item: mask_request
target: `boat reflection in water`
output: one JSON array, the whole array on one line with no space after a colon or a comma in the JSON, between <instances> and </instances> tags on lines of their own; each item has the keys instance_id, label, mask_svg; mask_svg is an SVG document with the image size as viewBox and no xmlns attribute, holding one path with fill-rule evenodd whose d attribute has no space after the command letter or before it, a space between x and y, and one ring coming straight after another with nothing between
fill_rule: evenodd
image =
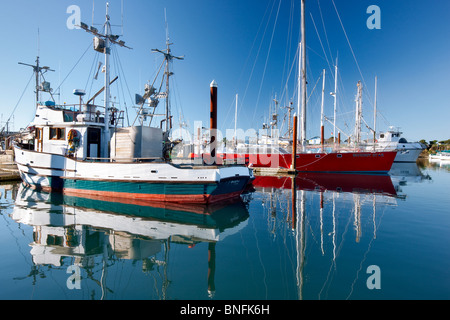
<instances>
[{"instance_id":1,"label":"boat reflection in water","mask_svg":"<svg viewBox=\"0 0 450 320\"><path fill-rule=\"evenodd\" d=\"M64 196L57 193L39 193L21 186L11 218L33 227L33 238L25 237L26 244L30 245L32 258L31 273L25 267L26 278L37 283L32 290L39 299L62 294L65 299L123 299L202 299L237 300L260 299L264 300L325 299L377 299L402 297L403 290L368 290L366 282L368 278L367 269L370 265L382 266L383 279L390 279L390 286L395 287L399 263L410 263L410 260L396 260L400 249L410 245L402 234L409 231L403 226L409 214L408 184L426 181L415 174L417 168L408 164L395 170L389 175L304 173L293 177L256 176L251 191L245 194L242 201L221 206L174 207L167 204L149 207L138 202L128 203ZM73 266L81 269L81 290L67 290L66 281L73 274L66 272ZM395 180L403 183L397 189ZM399 247L394 242L398 239L402 243Z\"/></svg>"},{"instance_id":2,"label":"boat reflection in water","mask_svg":"<svg viewBox=\"0 0 450 320\"><path fill-rule=\"evenodd\" d=\"M395 196L396 192L391 179L389 175L352 174L330 173L302 173L297 175L294 179L284 176L279 177L271 176L257 176L254 181L253 185L257 187L270 187L280 189L292 189L293 183L297 189L322 192L327 191L347 192L366 193L374 193Z\"/></svg>"},{"instance_id":3,"label":"boat reflection in water","mask_svg":"<svg viewBox=\"0 0 450 320\"><path fill-rule=\"evenodd\" d=\"M391 177L393 183L396 190L399 195L402 193L402 187L410 184L422 182L426 180L431 180L431 177L427 174L422 173L417 163L394 163L389 173Z\"/></svg>"},{"instance_id":4,"label":"boat reflection in water","mask_svg":"<svg viewBox=\"0 0 450 320\"><path fill-rule=\"evenodd\" d=\"M295 254L294 271L296 295L298 299L335 299L352 298L352 291L358 278L359 268L371 246L371 242L375 240L382 213L387 207L396 206L398 197L390 176L386 175L346 174L332 174L313 173L296 175L296 178L286 177L257 176L254 182L255 190L262 193L262 204L267 210L268 227L275 238L280 237L287 237L291 239ZM348 264L348 254L356 261L361 260L356 264ZM339 254L347 256L340 259ZM358 246L351 245L358 242Z\"/></svg>"},{"instance_id":5,"label":"boat reflection in water","mask_svg":"<svg viewBox=\"0 0 450 320\"><path fill-rule=\"evenodd\" d=\"M268 230L273 236L273 241L286 244L289 255L291 251L294 262L292 268L296 281L291 290L296 290L296 298L301 299L367 299L379 298L379 291L366 289L366 268L374 261L382 265L386 259L384 252L390 252L389 232L394 232L389 225L381 223L384 218L390 220L395 218L391 209L399 206L399 201L406 201L406 196L398 186L399 182L416 183L427 179L415 164L397 164L393 171L385 175L349 174L326 174L318 173L298 174L295 178L289 177L257 176L253 184L263 208Z\"/></svg>"},{"instance_id":6,"label":"boat reflection in water","mask_svg":"<svg viewBox=\"0 0 450 320\"><path fill-rule=\"evenodd\" d=\"M130 200L127 204L114 199L84 198L64 195L60 193L44 193L21 185L17 195L12 217L19 223L23 223L33 227L33 241L30 245L33 264L31 275L44 277L42 269L38 271L40 266L60 267L74 265L84 270L87 275L82 281L89 279L100 286L102 299L107 298L106 293L114 291L106 287L106 279L107 269L117 261L124 259L142 262L142 272L147 273L156 272L163 273L154 278L167 278L168 258L171 244L183 244L191 246L204 242L208 243L208 254L205 258L204 263L208 262L208 290L209 294L214 295L215 243L245 227L249 215L245 204L241 201L211 205L183 206L174 204L134 201ZM160 280L157 299L167 299L165 293L171 280ZM83 287L90 287L85 282Z\"/></svg>"}]
</instances>

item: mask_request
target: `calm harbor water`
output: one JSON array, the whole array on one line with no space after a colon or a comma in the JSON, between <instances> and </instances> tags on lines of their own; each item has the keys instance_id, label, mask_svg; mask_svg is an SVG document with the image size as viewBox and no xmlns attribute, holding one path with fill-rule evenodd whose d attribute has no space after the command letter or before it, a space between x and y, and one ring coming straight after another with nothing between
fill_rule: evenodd
<instances>
[{"instance_id":1,"label":"calm harbor water","mask_svg":"<svg viewBox=\"0 0 450 320\"><path fill-rule=\"evenodd\" d=\"M139 203L122 203L114 199L88 199L36 192L14 183L0 185L0 299L72 299L229 300L248 300L407 299L450 299L450 164L427 163L414 164L395 164L389 176L333 175L299 175L295 180L289 177L258 177L241 202L210 207L194 206L145 206Z\"/></svg>"}]
</instances>

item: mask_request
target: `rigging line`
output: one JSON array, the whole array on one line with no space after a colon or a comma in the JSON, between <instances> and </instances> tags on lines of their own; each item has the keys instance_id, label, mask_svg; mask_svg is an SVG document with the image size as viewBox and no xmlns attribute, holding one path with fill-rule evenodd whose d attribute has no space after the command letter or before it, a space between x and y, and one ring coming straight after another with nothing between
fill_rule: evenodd
<instances>
[{"instance_id":1,"label":"rigging line","mask_svg":"<svg viewBox=\"0 0 450 320\"><path fill-rule=\"evenodd\" d=\"M164 67L165 72L169 72L170 68L170 61L168 58L164 58L163 62L161 66L162 66L164 65L164 62L166 62L165 69ZM166 79L164 75L164 73L161 79L160 85L157 91L159 93L161 92L164 82ZM155 115L155 114L157 107L155 107L154 109L153 107L153 112L150 119L149 123L149 127L150 126L153 120L153 118ZM169 99L168 94L168 92L166 92L166 96L165 99ZM158 72L157 76L158 76L161 69L161 67L160 66L160 70ZM156 82L156 77L152 85ZM168 119L165 120L168 121Z\"/></svg>"},{"instance_id":2,"label":"rigging line","mask_svg":"<svg viewBox=\"0 0 450 320\"><path fill-rule=\"evenodd\" d=\"M97 51L94 57L93 62L89 76L86 82L85 88L85 92L87 90L87 86L89 82L89 78L91 77L91 70L92 72L96 61L98 61L98 54ZM93 86L94 81L94 77L92 77L91 80L91 84L89 90L88 96L91 96L91 94Z\"/></svg>"},{"instance_id":3,"label":"rigging line","mask_svg":"<svg viewBox=\"0 0 450 320\"><path fill-rule=\"evenodd\" d=\"M332 0L333 5L337 14L338 18L342 28L348 44L354 59L363 82L365 87L367 87L364 77L362 73L358 62L352 47L348 37L341 19L336 6L334 2L334 0Z\"/></svg>"},{"instance_id":4,"label":"rigging line","mask_svg":"<svg viewBox=\"0 0 450 320\"><path fill-rule=\"evenodd\" d=\"M184 120L184 115L182 109L182 107L180 103L181 99L180 99L178 86L175 77L170 78L172 85L169 87L173 89L171 89L172 95L174 98L170 100L171 108L173 103L174 106L178 116L178 118L180 129L182 124ZM173 120L174 124L176 120ZM174 70L173 68L172 66L172 70ZM173 118L176 119L174 116Z\"/></svg>"},{"instance_id":5,"label":"rigging line","mask_svg":"<svg viewBox=\"0 0 450 320\"><path fill-rule=\"evenodd\" d=\"M128 114L128 110L127 105L125 99L125 95L122 81L119 80L119 82L117 82L118 91L119 103L119 107L121 104L121 99L123 99L123 102L124 106L127 116L127 122L129 126ZM118 65L119 63L119 57L118 52L116 48L115 47L113 51L114 65L117 71L117 75L125 79L125 74L121 70Z\"/></svg>"},{"instance_id":6,"label":"rigging line","mask_svg":"<svg viewBox=\"0 0 450 320\"><path fill-rule=\"evenodd\" d=\"M69 76L71 73L75 68L81 60L91 47L92 44L90 42L88 46L82 55L75 64L63 80L60 84L54 91L58 91L58 90Z\"/></svg>"},{"instance_id":7,"label":"rigging line","mask_svg":"<svg viewBox=\"0 0 450 320\"><path fill-rule=\"evenodd\" d=\"M244 73L245 67L247 64L250 58L251 52L252 52L259 34L261 30L261 28L263 24L264 18L266 15L268 11L270 6L269 7L270 2L269 1L267 7L260 24L258 28L258 30L254 39L248 55L244 64L244 66L242 69L241 74L237 83L239 83ZM259 53L261 47L262 41L261 43L258 52L253 64L252 70L250 74L244 94L242 101L244 100L249 86L250 81L252 77L253 71L255 67ZM265 32L264 30L264 34L263 37L264 39ZM266 27L265 31L267 29L267 25Z\"/></svg>"},{"instance_id":8,"label":"rigging line","mask_svg":"<svg viewBox=\"0 0 450 320\"><path fill-rule=\"evenodd\" d=\"M164 65L165 60L163 60L159 68L158 72L155 77L151 85L152 88L155 82L163 65ZM136 110L136 116L132 124L133 126L139 116L140 111L143 108L144 104L142 104L139 109L137 112ZM130 92L129 89L127 84L128 91ZM131 97L131 93L130 93L130 97ZM126 80L125 81L126 83Z\"/></svg>"},{"instance_id":9,"label":"rigging line","mask_svg":"<svg viewBox=\"0 0 450 320\"><path fill-rule=\"evenodd\" d=\"M298 53L299 52L299 48L297 45L297 49L293 60L288 74L285 83L284 89L283 90L279 90L281 91L281 95L279 99L281 102L284 98L286 96L289 100L287 86L292 73L292 71L295 65L296 65ZM297 87L295 86L292 97L289 99L292 101L294 99L296 90Z\"/></svg>"},{"instance_id":10,"label":"rigging line","mask_svg":"<svg viewBox=\"0 0 450 320\"><path fill-rule=\"evenodd\" d=\"M295 54L293 63L291 68L291 72L292 72L292 68L297 64L298 57L300 53L300 46L297 46L296 54ZM299 84L298 85L298 81L294 81L295 85L294 88L293 93L290 100L293 101L297 93L297 89ZM296 70L296 72L295 70L296 76L298 71Z\"/></svg>"},{"instance_id":11,"label":"rigging line","mask_svg":"<svg viewBox=\"0 0 450 320\"><path fill-rule=\"evenodd\" d=\"M126 96L124 90L124 86L123 82L119 80L119 82L117 82L117 87L120 88L119 95L119 101L120 103L122 98L123 100L123 107L125 110L127 114L127 122L129 126L128 113L128 109L126 101ZM120 56L119 56L117 48L115 48L115 52L117 73L119 75L121 75L120 79L124 79L124 82L126 79L125 74L122 68L120 68ZM131 94L130 95L130 104L134 104L132 99ZM121 93L121 97L120 98L120 93Z\"/></svg>"},{"instance_id":12,"label":"rigging line","mask_svg":"<svg viewBox=\"0 0 450 320\"><path fill-rule=\"evenodd\" d=\"M319 76L315 84L308 97L307 96L307 101L308 103L310 99L315 90L316 87L319 81L322 77L322 71L321 71Z\"/></svg>"},{"instance_id":13,"label":"rigging line","mask_svg":"<svg viewBox=\"0 0 450 320\"><path fill-rule=\"evenodd\" d=\"M27 89L34 75L34 72L33 72L30 77L30 78L27 83L18 101L12 111L8 119L2 129L0 133L3 133L6 127L6 124L9 123L10 120L13 115L14 115L15 111L17 108Z\"/></svg>"},{"instance_id":14,"label":"rigging line","mask_svg":"<svg viewBox=\"0 0 450 320\"><path fill-rule=\"evenodd\" d=\"M226 116L225 116L223 121L221 121L221 126L218 126L227 129L226 127L227 123L232 125L231 127L235 126L234 125L234 111L233 114L233 119L231 120L229 120L229 118L231 110L235 111L233 110L235 109L231 107L235 106L236 100L236 95L235 97L234 95L233 100L230 104L228 108L226 108L227 112Z\"/></svg>"},{"instance_id":15,"label":"rigging line","mask_svg":"<svg viewBox=\"0 0 450 320\"><path fill-rule=\"evenodd\" d=\"M247 83L247 85L244 94L244 98L245 98L250 82L251 79L260 53L262 45L264 41L263 41L265 37L267 29L269 25L270 19L270 17L272 14L275 3L274 1L270 12L268 20L262 36L261 40L256 57L255 58L254 62L250 75L249 80ZM257 106L255 106L255 110L253 115L252 122L253 122L255 115Z\"/></svg>"},{"instance_id":16,"label":"rigging line","mask_svg":"<svg viewBox=\"0 0 450 320\"><path fill-rule=\"evenodd\" d=\"M245 98L247 95L247 91L250 84L250 80L251 80L253 76L253 72L255 71L256 63L258 61L259 53L261 52L261 48L265 37L266 35L267 28L269 25L270 17L272 14L275 3L274 1L269 16L269 20L268 18L267 23L262 36L261 41L259 45L258 51L254 60L252 69L250 73L250 77L249 77L247 82L247 86L245 87L244 96L241 100L241 105L243 105ZM258 36L260 30L262 26L262 20L252 46L252 50L254 45ZM254 113L253 115L252 124L255 117ZM239 108L239 115L242 108ZM266 10L266 14L269 7L269 5ZM250 53L248 57L249 59L250 57ZM265 13L263 19L266 15Z\"/></svg>"},{"instance_id":17,"label":"rigging line","mask_svg":"<svg viewBox=\"0 0 450 320\"><path fill-rule=\"evenodd\" d=\"M123 67L119 56L117 53L117 59L119 68L123 75L123 77L128 93L130 97L130 101L132 106L133 104L133 98L131 94L131 92L129 88L127 80L125 76L125 72L123 71ZM127 120L128 126L129 124L128 111L128 107L126 107ZM124 98L125 100L125 97Z\"/></svg>"},{"instance_id":18,"label":"rigging line","mask_svg":"<svg viewBox=\"0 0 450 320\"><path fill-rule=\"evenodd\" d=\"M128 83L125 76L120 58L118 54L116 54L117 58L118 66L119 71L123 74L123 78L129 94L130 98L131 105L133 105L133 99L129 88ZM127 124L129 127L130 123L129 120L128 107L125 105L125 112L126 110L127 120ZM125 94L123 94L124 99L125 100ZM126 102L124 101L124 102L126 105Z\"/></svg>"},{"instance_id":19,"label":"rigging line","mask_svg":"<svg viewBox=\"0 0 450 320\"><path fill-rule=\"evenodd\" d=\"M174 92L172 94L174 98L170 100L174 102L176 110L178 113L179 123L179 127L182 128L182 127L189 128L189 125L185 117L183 107L182 100L180 94L180 92L176 77L171 77L170 80L171 80L173 85L172 88L174 88L170 91Z\"/></svg>"},{"instance_id":20,"label":"rigging line","mask_svg":"<svg viewBox=\"0 0 450 320\"><path fill-rule=\"evenodd\" d=\"M292 47L292 42L293 31L292 33L293 26L294 6L294 2L295 1L291 0L291 8L288 27L288 34L286 38L286 47L284 63L283 69L283 73L281 79L284 79L285 74L288 61L290 61L290 54ZM286 89L282 89L283 87L283 83L279 91L281 92ZM280 101L282 100L281 98Z\"/></svg>"},{"instance_id":21,"label":"rigging line","mask_svg":"<svg viewBox=\"0 0 450 320\"><path fill-rule=\"evenodd\" d=\"M122 99L125 106L126 106L125 100L125 96L123 95L121 97L121 90L123 94L123 86L121 79L117 82L113 84L117 87L117 95L118 101L113 101L113 105L117 105L118 103L119 107L122 103ZM118 66L118 52L117 48L112 49L112 54L114 66L116 73L119 78L125 78L124 74L120 72L120 70Z\"/></svg>"},{"instance_id":22,"label":"rigging line","mask_svg":"<svg viewBox=\"0 0 450 320\"><path fill-rule=\"evenodd\" d=\"M257 235L257 229L255 225L255 219L252 220L254 231L255 242L258 254L259 261L261 265L263 272L263 283L265 288L265 292L266 298L267 300L268 289L266 280L267 278L266 269L265 269L263 261L262 262L261 250L259 246L259 243Z\"/></svg>"},{"instance_id":23,"label":"rigging line","mask_svg":"<svg viewBox=\"0 0 450 320\"><path fill-rule=\"evenodd\" d=\"M330 46L328 38L324 21L320 5L320 1L318 0L317 1L317 2L321 19L324 32L326 41L327 42L327 46L329 51L331 61L334 61L333 55L332 55ZM333 75L333 72L332 73Z\"/></svg>"},{"instance_id":24,"label":"rigging line","mask_svg":"<svg viewBox=\"0 0 450 320\"><path fill-rule=\"evenodd\" d=\"M348 300L353 293L354 289L354 285L355 285L359 277L359 273L361 272L363 264L367 258L367 256L371 248L373 243L376 238L374 237L373 236L369 243L366 251L364 254L362 259L360 263L359 269L357 270L355 278L353 282L352 281L351 289L348 295L345 300ZM383 212L380 218L378 226L374 225L374 228L379 226L381 223L381 219L383 218L385 211L384 209Z\"/></svg>"},{"instance_id":25,"label":"rigging line","mask_svg":"<svg viewBox=\"0 0 450 320\"><path fill-rule=\"evenodd\" d=\"M278 18L281 5L281 0L279 2L279 3L273 28L270 42L265 64L259 90L255 108L254 110L254 114L253 119L256 114L256 111L260 97L262 87L264 80L267 67L268 61L270 54L272 43L275 31Z\"/></svg>"},{"instance_id":26,"label":"rigging line","mask_svg":"<svg viewBox=\"0 0 450 320\"><path fill-rule=\"evenodd\" d=\"M86 91L89 81L90 79L91 81L91 86L89 90L90 90L88 95L89 97L92 89L92 88L94 77L91 78L91 76L93 73L95 62L98 61L98 52L95 52L94 58L92 62L91 66L86 82L84 89Z\"/></svg>"},{"instance_id":27,"label":"rigging line","mask_svg":"<svg viewBox=\"0 0 450 320\"><path fill-rule=\"evenodd\" d=\"M310 13L311 19L316 32L318 38L324 54L325 55L325 59L327 63L330 70L330 74L333 74L333 71L330 63L326 53L325 54L325 49L323 45L322 41L319 34L313 17L311 11Z\"/></svg>"}]
</instances>

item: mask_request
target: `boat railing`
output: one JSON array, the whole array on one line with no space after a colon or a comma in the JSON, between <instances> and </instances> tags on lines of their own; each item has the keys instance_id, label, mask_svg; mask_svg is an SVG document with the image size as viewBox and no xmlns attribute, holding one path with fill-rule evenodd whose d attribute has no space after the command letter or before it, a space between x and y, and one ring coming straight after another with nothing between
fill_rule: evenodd
<instances>
[{"instance_id":1,"label":"boat railing","mask_svg":"<svg viewBox=\"0 0 450 320\"><path fill-rule=\"evenodd\" d=\"M155 162L164 162L164 159L160 157L156 157L136 158L127 158L107 157L109 158L103 157L87 157L83 160L91 162L109 162L126 163L134 163Z\"/></svg>"},{"instance_id":2,"label":"boat railing","mask_svg":"<svg viewBox=\"0 0 450 320\"><path fill-rule=\"evenodd\" d=\"M383 146L371 144L364 144L362 143L357 145L351 144L327 143L323 145L323 146L319 144L315 145L307 145L305 149L307 153L321 152L330 153L334 153L357 152L389 152L395 149L390 145L385 145ZM301 145L297 145L297 150L301 150ZM291 147L287 149L289 152L293 152Z\"/></svg>"},{"instance_id":3,"label":"boat railing","mask_svg":"<svg viewBox=\"0 0 450 320\"><path fill-rule=\"evenodd\" d=\"M64 122L85 122L104 123L105 112L104 111L105 107L101 105L89 104L60 104L58 105L47 105L47 107L50 107L55 110L59 110L63 111ZM123 126L124 116L124 111L119 110L116 108L112 107L109 114L110 120L110 124L113 125L118 126L121 120Z\"/></svg>"}]
</instances>

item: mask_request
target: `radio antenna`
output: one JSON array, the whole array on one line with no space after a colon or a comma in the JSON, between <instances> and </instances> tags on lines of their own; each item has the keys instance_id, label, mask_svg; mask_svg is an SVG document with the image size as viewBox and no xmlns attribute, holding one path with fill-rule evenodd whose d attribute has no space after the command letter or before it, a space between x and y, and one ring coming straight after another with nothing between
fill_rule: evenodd
<instances>
[{"instance_id":1,"label":"radio antenna","mask_svg":"<svg viewBox=\"0 0 450 320\"><path fill-rule=\"evenodd\" d=\"M120 27L121 29L121 34L118 36L123 36L124 34L124 13L123 15L124 8L124 4L123 0L121 0L121 25L115 25L111 24L111 26L116 27ZM90 25L94 26L95 25L102 26L105 24L103 23L94 23L94 21L95 13L94 15L95 9L95 0L93 0L92 11L92 24Z\"/></svg>"}]
</instances>

